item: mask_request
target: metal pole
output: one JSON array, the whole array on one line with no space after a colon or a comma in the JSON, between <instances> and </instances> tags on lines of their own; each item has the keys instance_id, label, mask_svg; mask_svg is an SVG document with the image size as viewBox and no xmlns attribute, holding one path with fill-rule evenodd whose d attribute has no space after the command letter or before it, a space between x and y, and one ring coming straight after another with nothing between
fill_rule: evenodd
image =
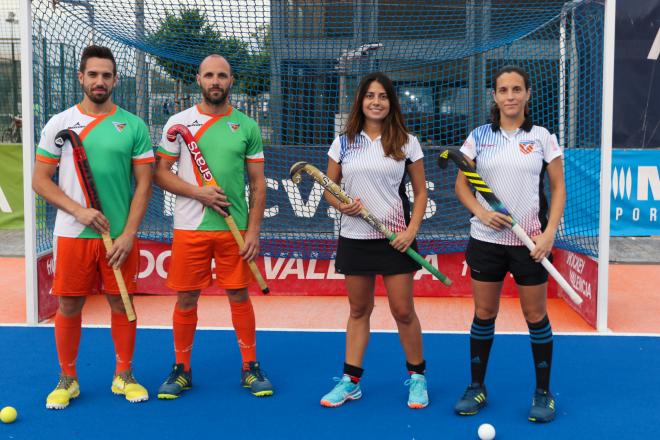
<instances>
[{"instance_id":1,"label":"metal pole","mask_svg":"<svg viewBox=\"0 0 660 440\"><path fill-rule=\"evenodd\" d=\"M608 331L608 301L610 218L610 202L612 151L613 96L616 7L616 0L606 0L604 18L604 41L602 109L601 128L600 208L599 221L598 276L597 317L597 331L602 332Z\"/></svg>"},{"instance_id":2,"label":"metal pole","mask_svg":"<svg viewBox=\"0 0 660 440\"><path fill-rule=\"evenodd\" d=\"M38 324L38 292L36 262L36 230L35 199L32 189L32 166L35 158L34 137L33 76L31 4L31 0L21 0L20 7L21 64L22 98L23 180L24 204L24 217L25 277L26 299L26 323L32 325Z\"/></svg>"}]
</instances>

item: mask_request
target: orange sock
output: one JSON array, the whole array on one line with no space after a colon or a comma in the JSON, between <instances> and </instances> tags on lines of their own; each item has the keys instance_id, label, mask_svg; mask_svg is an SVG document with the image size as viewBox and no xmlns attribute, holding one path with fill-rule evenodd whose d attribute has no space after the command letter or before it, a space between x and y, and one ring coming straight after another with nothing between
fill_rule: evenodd
<instances>
[{"instance_id":1,"label":"orange sock","mask_svg":"<svg viewBox=\"0 0 660 440\"><path fill-rule=\"evenodd\" d=\"M248 368L249 362L256 361L256 327L254 311L249 297L245 302L234 302L230 301L230 305L232 314L232 322L235 330L242 359L244 370Z\"/></svg>"},{"instance_id":2,"label":"orange sock","mask_svg":"<svg viewBox=\"0 0 660 440\"><path fill-rule=\"evenodd\" d=\"M182 310L175 306L173 317L173 332L175 352L175 364L183 363L185 372L190 370L190 363L194 337L198 320L197 311L197 307L189 310Z\"/></svg>"},{"instance_id":3,"label":"orange sock","mask_svg":"<svg viewBox=\"0 0 660 440\"><path fill-rule=\"evenodd\" d=\"M76 367L76 363L81 333L81 314L71 317L67 317L61 314L58 309L56 313L54 321L55 325L55 339L59 362L63 374L70 376L77 377Z\"/></svg>"},{"instance_id":4,"label":"orange sock","mask_svg":"<svg viewBox=\"0 0 660 440\"><path fill-rule=\"evenodd\" d=\"M134 351L136 334L136 325L137 321L130 322L124 313L111 312L111 334L115 346L116 358L116 368L115 375L127 370L131 369L131 365Z\"/></svg>"}]
</instances>

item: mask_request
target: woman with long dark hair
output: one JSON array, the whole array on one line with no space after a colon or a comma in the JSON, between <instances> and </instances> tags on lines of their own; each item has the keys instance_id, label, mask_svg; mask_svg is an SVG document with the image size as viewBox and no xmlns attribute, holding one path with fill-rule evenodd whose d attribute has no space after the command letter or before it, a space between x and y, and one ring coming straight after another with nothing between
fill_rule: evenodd
<instances>
[{"instance_id":1,"label":"woman with long dark hair","mask_svg":"<svg viewBox=\"0 0 660 440\"><path fill-rule=\"evenodd\" d=\"M564 208L566 193L563 171L562 152L555 137L542 127L533 125L529 109L529 101L531 93L529 75L518 66L506 66L495 74L493 82L493 103L491 111L491 123L473 129L460 151L475 164L477 171L536 244L534 251L530 252L510 229L512 219L493 210L481 196L473 193L465 176L460 172L454 186L460 202L473 214L466 257L471 273L475 311L470 333L470 351L471 383L455 406L455 412L461 415L473 415L486 405L487 393L484 380L490 351L494 337L495 321L499 308L500 293L505 275L510 271L517 285L522 310L529 329L536 376L536 385L528 418L531 422L549 422L555 418L555 402L549 386L553 346L552 330L547 313L546 303L548 274L539 262L545 257L549 257ZM544 192L544 176L548 175L552 197L549 208Z\"/></svg>"},{"instance_id":2,"label":"woman with long dark hair","mask_svg":"<svg viewBox=\"0 0 660 440\"><path fill-rule=\"evenodd\" d=\"M334 182L343 184L347 193L354 197L354 203L342 204L326 191L325 200L341 213L341 222L335 266L338 273L345 274L350 309L346 337L346 352L343 375L336 386L320 400L325 407L338 407L348 400L359 399L362 394L359 382L363 372L363 358L370 336L370 316L374 306L375 276L382 275L387 292L391 312L396 322L406 359L406 366L410 376L406 382L409 386L408 407L422 408L428 405L428 400L420 323L413 305L413 274L421 267L404 253L409 246L416 248L415 238L421 224L427 201L422 149L416 137L409 134L404 124L399 103L392 81L383 73L373 73L363 78L358 88L349 116L345 132L334 140L328 153L329 159L327 174ZM363 206L384 223L386 227L396 233L396 238L390 242L360 217L359 213ZM412 216L405 190L405 178L407 174L411 181L414 197Z\"/></svg>"}]
</instances>

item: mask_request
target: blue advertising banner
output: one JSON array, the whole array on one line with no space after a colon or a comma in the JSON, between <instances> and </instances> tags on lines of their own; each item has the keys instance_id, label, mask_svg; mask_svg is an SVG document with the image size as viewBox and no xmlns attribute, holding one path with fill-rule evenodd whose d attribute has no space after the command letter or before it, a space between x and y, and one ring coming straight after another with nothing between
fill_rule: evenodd
<instances>
[{"instance_id":1,"label":"blue advertising banner","mask_svg":"<svg viewBox=\"0 0 660 440\"><path fill-rule=\"evenodd\" d=\"M649 236L660 235L660 223L658 219L660 212L660 150L615 149L613 153L611 192L611 236Z\"/></svg>"}]
</instances>

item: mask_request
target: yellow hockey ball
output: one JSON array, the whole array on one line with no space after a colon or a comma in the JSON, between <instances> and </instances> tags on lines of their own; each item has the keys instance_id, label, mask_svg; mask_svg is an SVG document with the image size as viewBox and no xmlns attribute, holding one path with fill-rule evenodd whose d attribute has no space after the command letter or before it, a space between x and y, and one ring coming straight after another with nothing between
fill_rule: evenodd
<instances>
[{"instance_id":1,"label":"yellow hockey ball","mask_svg":"<svg viewBox=\"0 0 660 440\"><path fill-rule=\"evenodd\" d=\"M0 410L0 420L4 423L11 423L15 421L17 417L17 413L16 409L10 406L7 406Z\"/></svg>"}]
</instances>

